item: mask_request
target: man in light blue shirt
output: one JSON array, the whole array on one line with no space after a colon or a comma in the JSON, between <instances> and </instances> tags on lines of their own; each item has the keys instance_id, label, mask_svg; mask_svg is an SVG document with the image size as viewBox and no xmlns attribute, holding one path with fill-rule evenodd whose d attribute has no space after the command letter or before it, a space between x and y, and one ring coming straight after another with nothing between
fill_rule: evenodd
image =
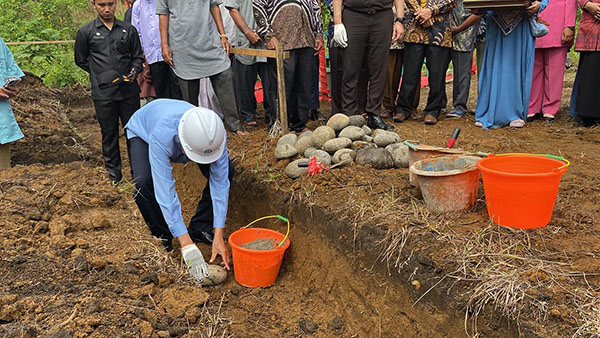
<instances>
[{"instance_id":1,"label":"man in light blue shirt","mask_svg":"<svg viewBox=\"0 0 600 338\"><path fill-rule=\"evenodd\" d=\"M178 239L182 249L182 255L188 266L193 277L201 281L200 268L196 272L192 271L194 267L193 259L187 257L190 252L192 257L202 256L194 243L200 241L212 243L212 262L220 255L226 268L229 269L230 256L224 242L223 235L227 211L230 182L234 174L234 167L228 156L226 144L226 133L223 123L216 113L208 109L196 107L184 101L168 99L156 99L135 112L125 127L131 151L131 168L136 187L135 200L143 216L153 235L161 239L168 251L172 250L171 241L174 237ZM186 163L190 161L197 162L202 173L208 180L197 209L189 224L189 229L185 226L172 172L171 162ZM200 264L203 270L206 265L202 259ZM214 227L214 239L210 232Z\"/></svg>"},{"instance_id":2,"label":"man in light blue shirt","mask_svg":"<svg viewBox=\"0 0 600 338\"><path fill-rule=\"evenodd\" d=\"M131 23L138 31L142 49L149 67L153 83L156 90L157 98L161 98L182 99L182 95L179 87L178 80L170 66L164 61L161 52L161 41L159 27L159 19L156 13L156 0L137 0L132 7L132 18Z\"/></svg>"}]
</instances>

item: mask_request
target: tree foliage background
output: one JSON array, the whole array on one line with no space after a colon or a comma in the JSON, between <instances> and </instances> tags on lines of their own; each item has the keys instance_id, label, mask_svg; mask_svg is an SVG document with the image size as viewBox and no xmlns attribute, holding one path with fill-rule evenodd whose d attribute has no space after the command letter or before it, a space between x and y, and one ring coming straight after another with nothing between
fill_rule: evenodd
<instances>
[{"instance_id":1,"label":"tree foliage background","mask_svg":"<svg viewBox=\"0 0 600 338\"><path fill-rule=\"evenodd\" d=\"M87 0L0 0L0 37L6 42L69 40L74 40L78 29L87 22L95 18L96 14ZM73 59L73 44L54 44L50 45L29 45L9 46L17 63L24 71L28 71L42 78L45 84L52 86L65 86L80 83L89 84L87 74L76 66ZM118 0L118 16L122 18L125 6Z\"/></svg>"}]
</instances>

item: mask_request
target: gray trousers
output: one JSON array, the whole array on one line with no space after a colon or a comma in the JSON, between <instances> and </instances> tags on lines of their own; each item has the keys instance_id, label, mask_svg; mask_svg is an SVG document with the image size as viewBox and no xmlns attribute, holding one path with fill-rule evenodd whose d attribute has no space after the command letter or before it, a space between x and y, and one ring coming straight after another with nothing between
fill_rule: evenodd
<instances>
[{"instance_id":1,"label":"gray trousers","mask_svg":"<svg viewBox=\"0 0 600 338\"><path fill-rule=\"evenodd\" d=\"M209 77L214 91L219 101L224 117L224 123L227 129L232 132L242 130L238 114L233 84L233 74L231 67L222 72ZM199 83L200 79L186 80L179 77L179 83L184 100L198 107Z\"/></svg>"},{"instance_id":2,"label":"gray trousers","mask_svg":"<svg viewBox=\"0 0 600 338\"><path fill-rule=\"evenodd\" d=\"M451 57L453 65L453 73L454 77L453 84L453 105L454 109L466 114L467 111L467 104L469 96L471 77L471 72L473 57L473 52L464 52L451 50Z\"/></svg>"}]
</instances>

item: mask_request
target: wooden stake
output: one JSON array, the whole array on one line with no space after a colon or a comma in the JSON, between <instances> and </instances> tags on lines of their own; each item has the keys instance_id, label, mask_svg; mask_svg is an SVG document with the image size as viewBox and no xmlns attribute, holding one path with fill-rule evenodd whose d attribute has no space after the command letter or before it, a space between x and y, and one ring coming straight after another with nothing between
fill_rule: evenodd
<instances>
[{"instance_id":1,"label":"wooden stake","mask_svg":"<svg viewBox=\"0 0 600 338\"><path fill-rule=\"evenodd\" d=\"M277 58L276 56L277 71L278 93L279 101L280 119L282 130L282 135L289 133L288 123L287 106L287 100L285 84L284 65L284 53L278 40L276 46Z\"/></svg>"}]
</instances>

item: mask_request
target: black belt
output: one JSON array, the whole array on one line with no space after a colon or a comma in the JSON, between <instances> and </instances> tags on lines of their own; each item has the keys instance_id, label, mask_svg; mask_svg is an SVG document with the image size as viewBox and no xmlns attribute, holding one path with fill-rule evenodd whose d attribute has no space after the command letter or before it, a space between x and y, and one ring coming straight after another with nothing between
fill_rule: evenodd
<instances>
[{"instance_id":1,"label":"black belt","mask_svg":"<svg viewBox=\"0 0 600 338\"><path fill-rule=\"evenodd\" d=\"M371 8L353 8L345 6L344 9L346 9L350 11L359 13L371 15L384 11L391 10L391 8L383 8L379 9Z\"/></svg>"}]
</instances>

